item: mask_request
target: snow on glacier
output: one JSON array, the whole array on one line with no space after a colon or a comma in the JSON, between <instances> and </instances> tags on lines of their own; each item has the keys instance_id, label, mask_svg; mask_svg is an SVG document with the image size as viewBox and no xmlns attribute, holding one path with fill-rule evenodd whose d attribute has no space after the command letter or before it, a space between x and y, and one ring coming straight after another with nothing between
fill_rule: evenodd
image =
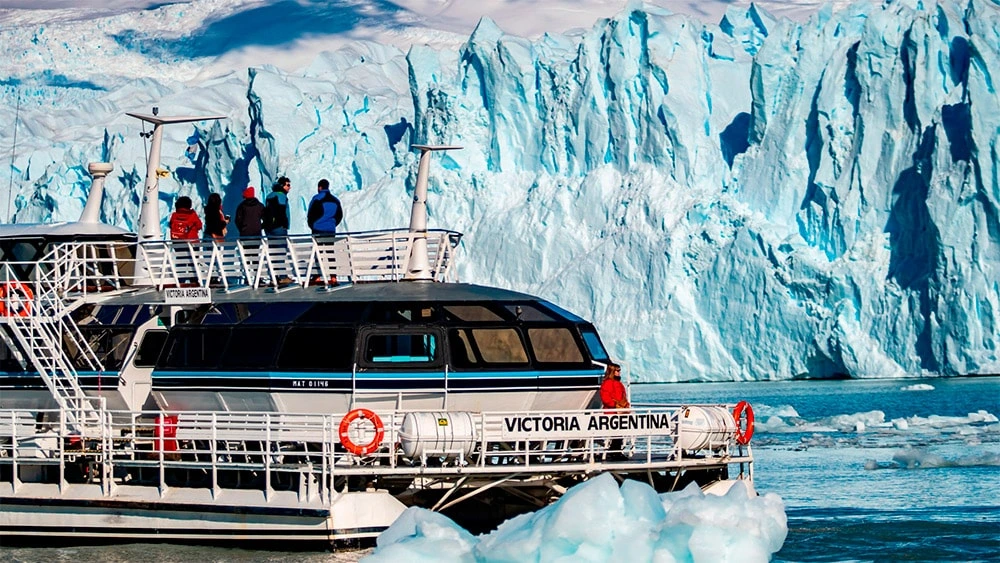
<instances>
[{"instance_id":1,"label":"snow on glacier","mask_svg":"<svg viewBox=\"0 0 1000 563\"><path fill-rule=\"evenodd\" d=\"M224 121L166 128L163 163L171 175L160 183L163 217L177 196L222 192L227 210L234 209L246 183L265 188L281 174L293 178L293 227L305 232L305 207L318 177L328 177L345 204L350 231L406 225L415 170L414 141L465 146L435 159L429 204L431 226L465 232L459 278L537 294L595 321L612 353L642 381L786 379L803 375L869 377L1000 372L1000 103L992 70L1000 63L1000 10L989 1L858 3L838 9L823 7L804 24L772 16L757 7L730 8L716 25L652 6L629 8L577 34L548 34L531 40L506 33L486 18L457 49L415 44L406 52L390 45L354 40L293 72L264 64L204 78L204 68L226 49L223 25L198 19L237 6L229 0L204 0L86 21L21 23L0 29L8 54L26 54L24 67L7 67L0 121L13 124L20 103L14 166L0 177L0 195L12 184L12 205L0 204L0 217L19 223L77 218L89 188L85 162L106 159L115 163L102 213L110 223L133 228L145 165L140 123L123 114L159 106L163 114L224 113ZM249 9L222 20L267 35L270 21L248 17ZM4 127L0 146L13 146L13 127ZM155 34L157 24L176 30L167 38Z\"/></svg>"},{"instance_id":2,"label":"snow on glacier","mask_svg":"<svg viewBox=\"0 0 1000 563\"><path fill-rule=\"evenodd\" d=\"M693 483L683 490L659 495L648 484L628 479L619 485L611 474L602 474L572 488L555 503L532 513L520 515L504 523L489 535L473 536L443 515L416 507L408 508L390 528L380 535L374 553L362 561L374 563L404 560L414 562L462 561L467 562L585 561L766 561L780 549L788 532L784 504L777 495L751 496L740 481L723 496L705 494Z\"/></svg>"}]
</instances>

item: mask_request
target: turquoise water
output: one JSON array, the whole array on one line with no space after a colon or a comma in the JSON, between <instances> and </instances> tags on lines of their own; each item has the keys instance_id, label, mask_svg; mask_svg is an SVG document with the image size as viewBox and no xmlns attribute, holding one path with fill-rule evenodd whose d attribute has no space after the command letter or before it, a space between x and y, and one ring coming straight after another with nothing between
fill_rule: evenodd
<instances>
[{"instance_id":1,"label":"turquoise water","mask_svg":"<svg viewBox=\"0 0 1000 563\"><path fill-rule=\"evenodd\" d=\"M785 500L790 532L775 561L1000 561L1000 424L976 412L1000 417L1000 377L908 380L759 382L751 383L636 385L632 390L634 401L676 404L751 401L759 421L753 440L757 490L776 493ZM0 547L0 561L357 561L369 550L343 550L337 553L268 551L234 548L136 544L120 546ZM931 386L930 390L903 390L914 385Z\"/></svg>"},{"instance_id":2,"label":"turquoise water","mask_svg":"<svg viewBox=\"0 0 1000 563\"><path fill-rule=\"evenodd\" d=\"M672 403L749 400L755 407L759 421L766 420L768 412L788 412L791 406L799 415L793 424L778 425L778 433L759 429L754 436L755 482L759 491L777 493L785 500L790 532L776 561L1000 561L1000 423L962 419L982 410L1000 417L1000 377L909 380L760 382L756 383L645 385L632 389L635 400ZM907 419L904 429L867 424L859 433L852 423L872 411L883 411L886 420ZM932 386L932 390L902 390L917 384Z\"/></svg>"}]
</instances>

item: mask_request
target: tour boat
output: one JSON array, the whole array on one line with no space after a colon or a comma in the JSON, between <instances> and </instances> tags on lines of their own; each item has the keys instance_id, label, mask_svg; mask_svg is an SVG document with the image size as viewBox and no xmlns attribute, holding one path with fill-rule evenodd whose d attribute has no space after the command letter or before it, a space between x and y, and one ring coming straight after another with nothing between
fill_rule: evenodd
<instances>
[{"instance_id":1,"label":"tour boat","mask_svg":"<svg viewBox=\"0 0 1000 563\"><path fill-rule=\"evenodd\" d=\"M0 536L220 541L257 539L334 541L378 535L409 505L443 511L473 528L488 528L517 513L545 506L573 484L603 472L648 482L662 492L696 482L708 491L723 492L739 481L752 490L752 409L747 405L659 405L609 411L596 395L610 358L593 324L547 300L511 290L459 282L453 268L462 234L427 228L426 196L432 154L458 147L414 145L421 152L409 227L322 237L308 235L195 241L164 240L159 213L159 160L163 126L221 118L217 116L161 117L154 114L128 114L154 125L136 234L99 222L99 208L110 163L91 163L94 184L79 223L0 227L0 519Z\"/></svg>"}]
</instances>

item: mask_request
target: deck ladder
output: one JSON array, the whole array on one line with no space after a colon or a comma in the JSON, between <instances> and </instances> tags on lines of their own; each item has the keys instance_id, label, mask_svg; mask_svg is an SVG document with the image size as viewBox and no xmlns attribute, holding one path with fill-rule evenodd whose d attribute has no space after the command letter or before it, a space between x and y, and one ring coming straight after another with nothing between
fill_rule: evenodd
<instances>
[{"instance_id":1,"label":"deck ladder","mask_svg":"<svg viewBox=\"0 0 1000 563\"><path fill-rule=\"evenodd\" d=\"M85 369L99 371L103 369L100 361L74 322L69 317L70 309L59 294L57 279L59 272L72 272L73 268L58 267L44 259L37 263L33 299L28 300L22 292L8 291L5 299L8 315L3 318L9 328L10 337L4 331L0 331L9 348L23 351L31 365L36 369L65 417L65 422L78 433L85 434L88 427L100 424L101 417L79 384L77 371L64 349L64 340L78 351L80 361ZM5 283L16 280L9 266L5 264L2 277ZM11 337L17 341L18 347L9 341Z\"/></svg>"}]
</instances>

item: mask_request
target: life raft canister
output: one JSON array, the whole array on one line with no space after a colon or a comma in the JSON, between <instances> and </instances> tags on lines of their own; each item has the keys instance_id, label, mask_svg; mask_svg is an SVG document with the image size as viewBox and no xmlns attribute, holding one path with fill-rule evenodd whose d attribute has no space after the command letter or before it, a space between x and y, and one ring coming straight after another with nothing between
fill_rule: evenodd
<instances>
[{"instance_id":1,"label":"life raft canister","mask_svg":"<svg viewBox=\"0 0 1000 563\"><path fill-rule=\"evenodd\" d=\"M381 444L384 438L384 425L380 418L372 410L361 408L357 408L347 413L341 421L339 428L339 434L340 442L349 453L358 456L365 456L377 450ZM359 419L369 420L373 425L375 433L374 437L367 444L358 444L354 443L350 436L350 428L352 423Z\"/></svg>"},{"instance_id":2,"label":"life raft canister","mask_svg":"<svg viewBox=\"0 0 1000 563\"><path fill-rule=\"evenodd\" d=\"M754 432L754 414L751 405L746 401L740 401L734 409L733 414L737 426L735 437L737 443L741 445L746 445L750 442ZM745 426L741 424L741 420L745 416Z\"/></svg>"},{"instance_id":3,"label":"life raft canister","mask_svg":"<svg viewBox=\"0 0 1000 563\"><path fill-rule=\"evenodd\" d=\"M32 289L28 284L18 281L12 281L0 284L0 317L26 317L30 314L31 306L34 296Z\"/></svg>"}]
</instances>

